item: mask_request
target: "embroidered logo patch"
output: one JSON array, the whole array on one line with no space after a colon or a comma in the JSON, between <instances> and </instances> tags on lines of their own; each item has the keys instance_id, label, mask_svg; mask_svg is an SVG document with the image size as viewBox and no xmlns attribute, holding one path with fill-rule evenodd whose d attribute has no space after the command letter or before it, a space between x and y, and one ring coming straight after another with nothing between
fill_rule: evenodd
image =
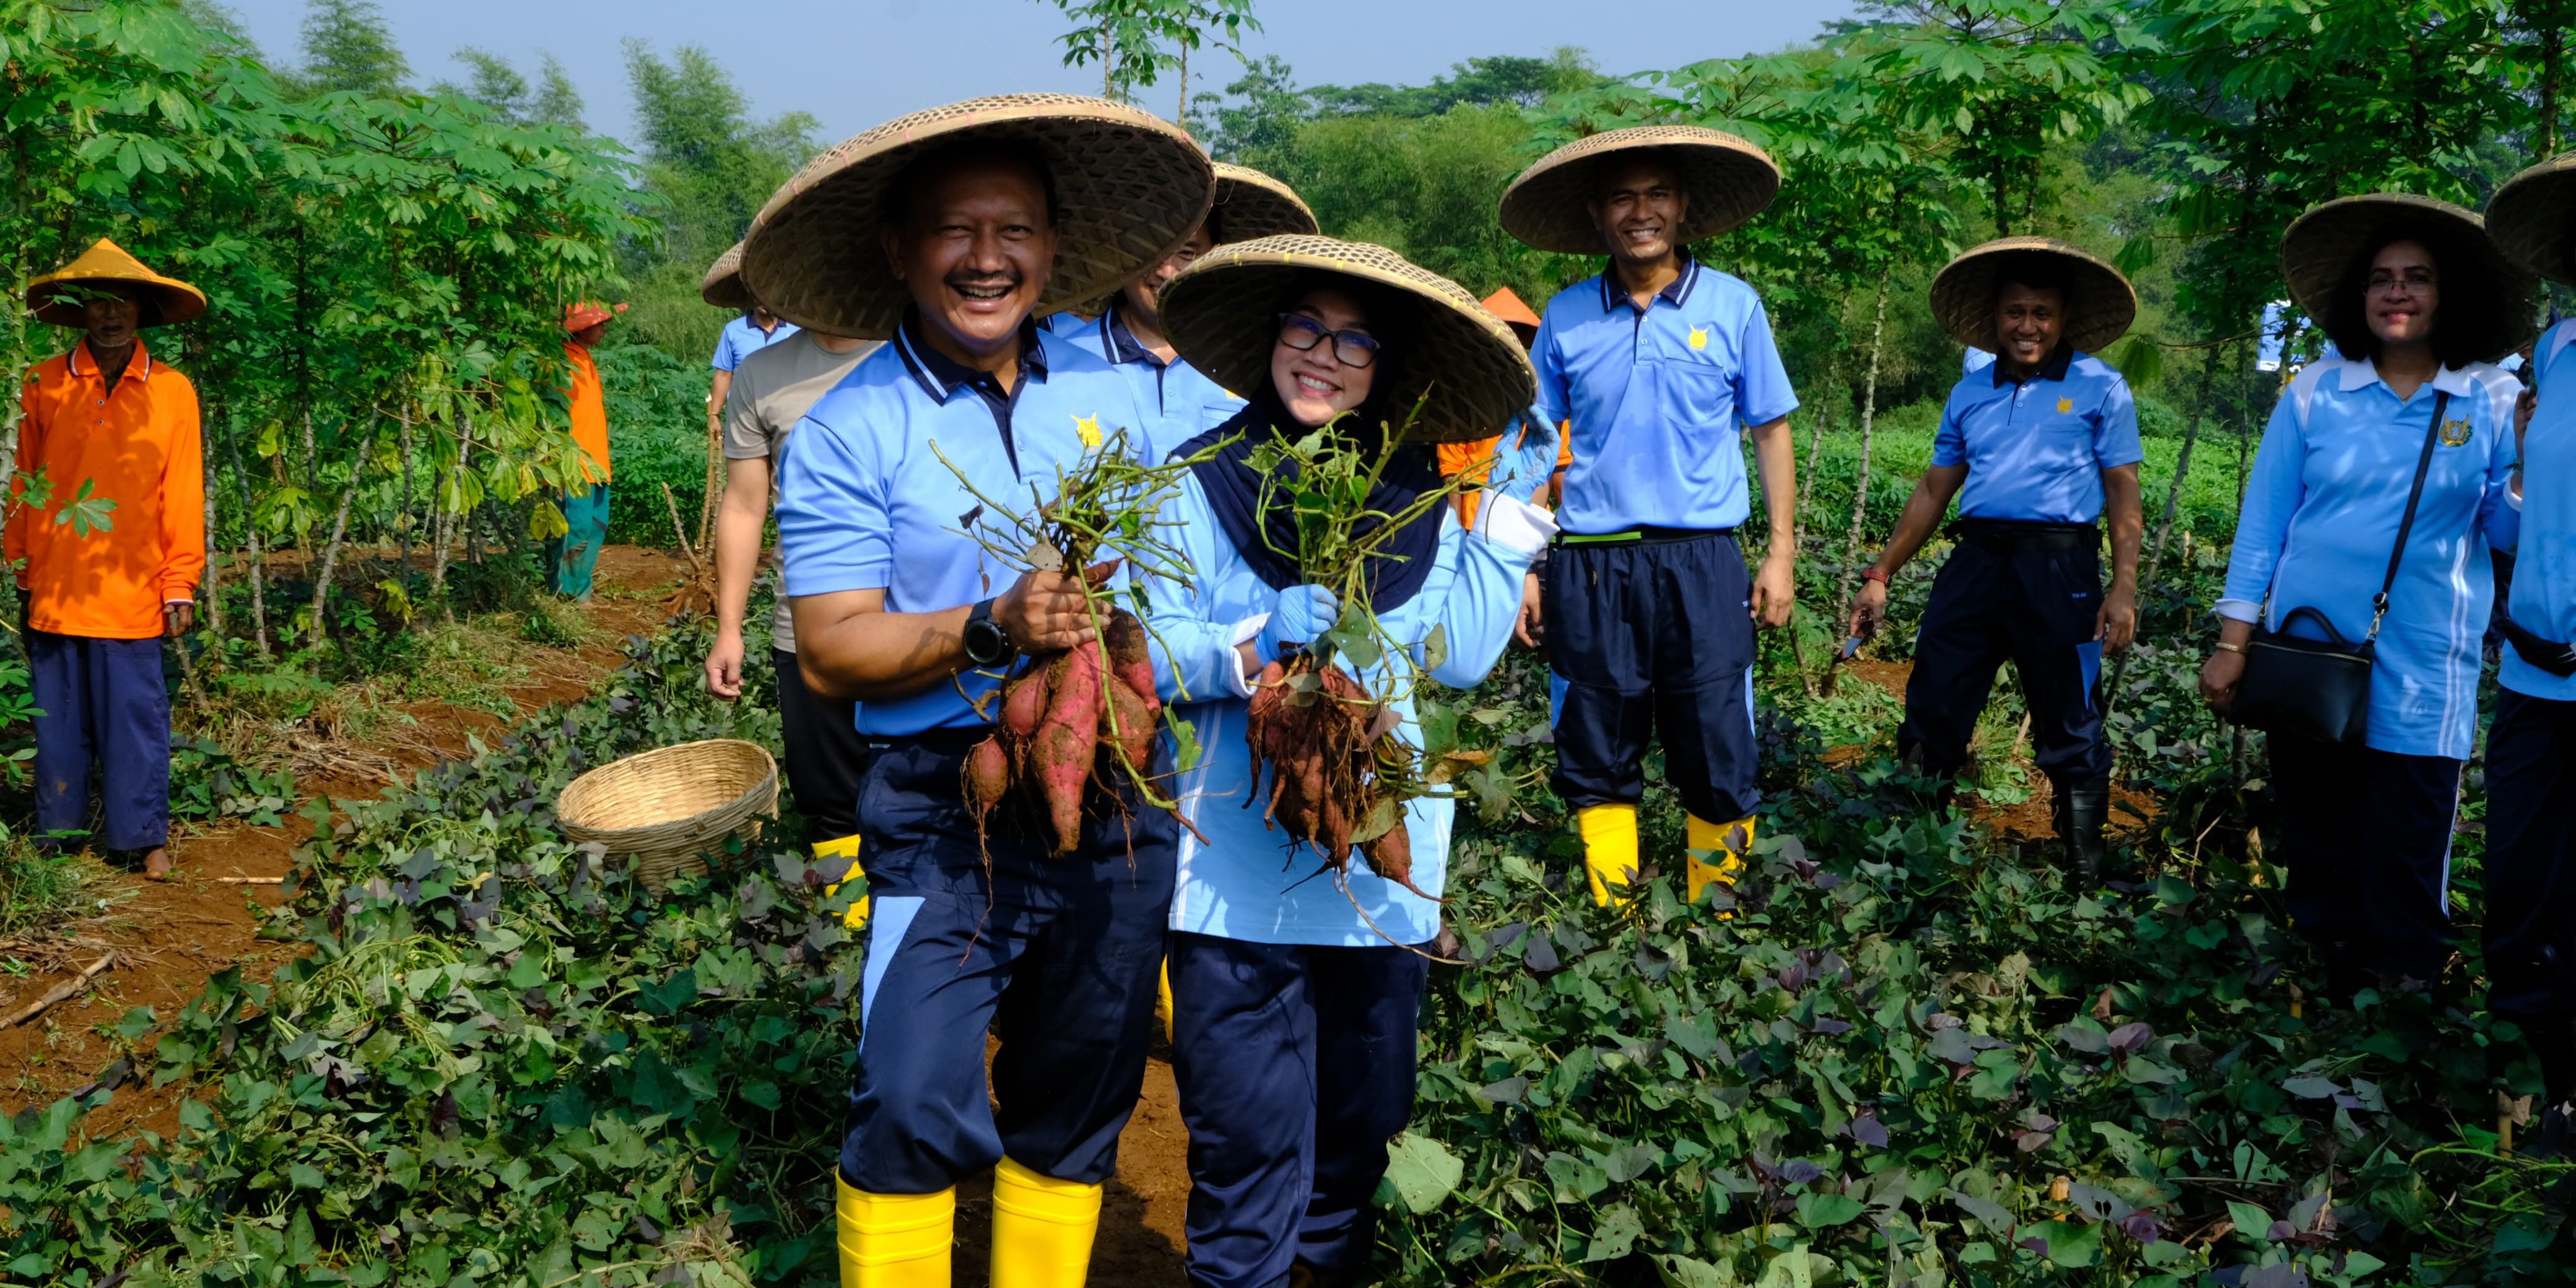
<instances>
[{"instance_id":1,"label":"embroidered logo patch","mask_svg":"<svg viewBox=\"0 0 2576 1288\"><path fill-rule=\"evenodd\" d=\"M2467 444L2472 436L2472 421L2466 417L2446 420L2439 430L2439 440L2445 447L2458 447Z\"/></svg>"},{"instance_id":2,"label":"embroidered logo patch","mask_svg":"<svg viewBox=\"0 0 2576 1288\"><path fill-rule=\"evenodd\" d=\"M1076 431L1085 449L1095 449L1101 445L1103 438L1097 415L1073 417Z\"/></svg>"},{"instance_id":3,"label":"embroidered logo patch","mask_svg":"<svg viewBox=\"0 0 2576 1288\"><path fill-rule=\"evenodd\" d=\"M2055 410L2060 414L2069 414L2075 409L2071 397L2062 397L2056 403Z\"/></svg>"},{"instance_id":4,"label":"embroidered logo patch","mask_svg":"<svg viewBox=\"0 0 2576 1288\"><path fill-rule=\"evenodd\" d=\"M1696 352L1704 350L1708 341L1708 333L1706 328L1700 327L1694 327L1689 333L1687 339L1688 347Z\"/></svg>"}]
</instances>

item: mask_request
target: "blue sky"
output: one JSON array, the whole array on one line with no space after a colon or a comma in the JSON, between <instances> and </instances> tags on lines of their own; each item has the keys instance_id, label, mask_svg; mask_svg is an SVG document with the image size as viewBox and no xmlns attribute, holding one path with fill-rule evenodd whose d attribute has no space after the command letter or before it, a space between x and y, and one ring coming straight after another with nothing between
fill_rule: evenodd
<instances>
[{"instance_id":1,"label":"blue sky","mask_svg":"<svg viewBox=\"0 0 2576 1288\"><path fill-rule=\"evenodd\" d=\"M637 36L659 50L698 43L735 74L761 119L798 109L816 117L825 144L905 112L979 94L1037 90L1098 91L1097 69L1063 68L1056 38L1068 24L1046 0L421 0L379 0L418 82L465 78L450 56L458 46L478 45L533 71L539 50L552 52L568 66L594 127L624 137L631 116L619 41ZM1267 29L1246 41L1246 54L1277 54L1290 63L1301 83L1419 83L1472 56L1542 54L1561 45L1584 46L1606 72L1621 73L1776 49L1811 37L1823 21L1850 13L1850 0L1718 0L1620 11L1619 23L1578 0L1256 0L1254 12ZM292 63L305 0L223 0L273 61ZM1235 68L1231 57L1217 52L1192 69L1192 90L1220 88ZM1168 115L1177 104L1169 81L1142 94L1143 106Z\"/></svg>"}]
</instances>

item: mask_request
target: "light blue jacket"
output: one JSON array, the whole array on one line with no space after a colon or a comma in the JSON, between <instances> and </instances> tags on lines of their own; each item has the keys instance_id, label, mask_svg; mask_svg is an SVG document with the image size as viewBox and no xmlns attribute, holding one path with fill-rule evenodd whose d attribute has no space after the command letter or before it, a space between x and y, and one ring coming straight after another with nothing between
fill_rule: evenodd
<instances>
[{"instance_id":1,"label":"light blue jacket","mask_svg":"<svg viewBox=\"0 0 2576 1288\"><path fill-rule=\"evenodd\" d=\"M1148 579L1158 687L1194 727L1201 760L1175 779L1185 813L1209 839L1205 844L1183 831L1170 925L1176 930L1262 943L1358 947L1425 943L1439 934L1439 907L1377 876L1356 856L1350 866L1347 897L1309 848L1291 848L1285 833L1264 827L1264 801L1251 801L1252 767L1244 730L1249 695L1235 646L1253 638L1266 621L1278 594L1236 553L1193 476L1163 511L1172 538L1195 571L1193 587ZM1445 656L1430 674L1442 684L1463 688L1480 683L1511 638L1530 561L1555 528L1542 510L1489 491L1472 534L1447 513L1434 567L1416 596L1379 616L1384 629L1422 660L1421 644L1437 626L1445 629ZM1436 896L1443 890L1454 806L1450 798L1434 796L1409 801L1406 816L1414 884ZM1399 736L1418 746L1421 736L1411 700L1399 701Z\"/></svg>"},{"instance_id":2,"label":"light blue jacket","mask_svg":"<svg viewBox=\"0 0 2576 1288\"><path fill-rule=\"evenodd\" d=\"M2511 616L2517 624L2547 639L2563 643L2576 641L2576 318L2554 326L2534 347L2533 370L2539 402L2523 442L2524 490L2521 539L2510 596ZM2498 679L2504 688L2532 697L2560 701L2576 700L2576 677L2557 677L2529 665L2508 645Z\"/></svg>"}]
</instances>

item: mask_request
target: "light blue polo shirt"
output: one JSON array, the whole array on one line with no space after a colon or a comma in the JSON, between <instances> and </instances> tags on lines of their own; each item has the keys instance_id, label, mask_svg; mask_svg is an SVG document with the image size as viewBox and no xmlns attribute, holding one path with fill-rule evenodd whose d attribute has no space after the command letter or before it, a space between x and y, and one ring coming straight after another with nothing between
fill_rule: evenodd
<instances>
[{"instance_id":1,"label":"light blue polo shirt","mask_svg":"<svg viewBox=\"0 0 2576 1288\"><path fill-rule=\"evenodd\" d=\"M2281 629L2290 611L2306 606L2321 611L2348 643L2365 637L2439 393L2450 393L2415 521L2377 642L2366 745L2389 753L2466 759L2473 743L2483 641L2494 597L2489 549L2515 547L2520 516L2508 497L2515 450L2512 419L2521 384L2492 363L2445 369L2401 402L2368 361L2331 357L2307 365L2277 402L2249 474L2222 599L2215 607L2220 616ZM2295 633L2315 637L2303 619Z\"/></svg>"},{"instance_id":2,"label":"light blue polo shirt","mask_svg":"<svg viewBox=\"0 0 2576 1288\"><path fill-rule=\"evenodd\" d=\"M771 331L764 332L750 321L747 316L738 316L726 325L720 336L711 361L712 369L729 372L735 370L743 359L751 354L796 334L800 328L781 319Z\"/></svg>"},{"instance_id":3,"label":"light blue polo shirt","mask_svg":"<svg viewBox=\"0 0 2576 1288\"><path fill-rule=\"evenodd\" d=\"M779 474L777 512L786 591L791 597L882 588L888 612L935 612L998 595L1020 575L962 532L981 503L956 471L961 469L977 491L1001 503L1053 495L1057 479L1125 426L1128 452L1150 461L1156 455L1128 383L1107 364L1067 341L1025 324L1021 372L1008 396L990 379L941 356L921 341L916 319L908 322L811 408L788 439ZM865 735L896 736L986 724L968 700L996 689L999 679L972 670L907 697L859 703L856 726Z\"/></svg>"},{"instance_id":4,"label":"light blue polo shirt","mask_svg":"<svg viewBox=\"0 0 2576 1288\"><path fill-rule=\"evenodd\" d=\"M2098 522L2106 500L2100 471L2141 462L2143 456L2134 401L2122 374L2098 359L2063 346L2028 381L2012 381L1997 362L1958 381L1946 404L1930 458L1934 466L1967 466L1968 473L1958 501L1961 518L2086 525Z\"/></svg>"},{"instance_id":5,"label":"light blue polo shirt","mask_svg":"<svg viewBox=\"0 0 2576 1288\"><path fill-rule=\"evenodd\" d=\"M1100 317L1087 320L1070 311L1058 313L1045 321L1045 328L1111 363L1133 386L1139 405L1159 417L1154 441L1174 448L1233 416L1247 403L1185 361L1177 358L1167 364L1135 338L1120 318L1120 305L1114 301Z\"/></svg>"},{"instance_id":6,"label":"light blue polo shirt","mask_svg":"<svg viewBox=\"0 0 2576 1288\"><path fill-rule=\"evenodd\" d=\"M2510 615L2517 624L2547 639L2561 643L2576 642L2576 318L2552 326L2535 344L2531 368L2538 403L2522 445L2524 475L2521 538L2510 594ZM2505 688L2527 696L2558 701L2576 700L2576 677L2556 677L2526 663L2511 646L2506 647L2498 681Z\"/></svg>"},{"instance_id":7,"label":"light blue polo shirt","mask_svg":"<svg viewBox=\"0 0 2576 1288\"><path fill-rule=\"evenodd\" d=\"M1798 406L1761 302L1746 282L1693 261L1640 312L1610 270L1567 288L1548 302L1531 354L1538 374L1537 412L1550 422L1571 422L1573 460L1557 518L1568 533L1597 535L1644 527L1708 530L1738 527L1749 517L1750 497L1741 449L1741 431L1786 416Z\"/></svg>"}]
</instances>

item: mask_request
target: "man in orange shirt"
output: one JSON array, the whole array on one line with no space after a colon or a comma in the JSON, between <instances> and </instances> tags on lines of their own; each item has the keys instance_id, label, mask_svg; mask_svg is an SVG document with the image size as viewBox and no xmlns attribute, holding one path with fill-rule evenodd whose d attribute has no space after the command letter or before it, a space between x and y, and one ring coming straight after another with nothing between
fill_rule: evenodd
<instances>
[{"instance_id":1,"label":"man in orange shirt","mask_svg":"<svg viewBox=\"0 0 2576 1288\"><path fill-rule=\"evenodd\" d=\"M567 534L549 541L546 552L549 581L556 592L587 603L592 594L594 569L609 527L610 448L603 390L598 370L591 352L603 336L607 323L629 306L622 303L612 308L587 301L567 306L563 326L568 335L565 351L571 374L568 395L571 437L585 455L580 467L588 488L567 490L558 501L568 527Z\"/></svg>"},{"instance_id":2,"label":"man in orange shirt","mask_svg":"<svg viewBox=\"0 0 2576 1288\"><path fill-rule=\"evenodd\" d=\"M39 506L15 483L1 540L27 610L26 644L35 706L35 827L46 836L86 831L93 769L100 786L101 840L112 855L140 855L148 876L168 874L170 729L161 640L191 629L195 593L205 565L203 466L198 403L191 382L146 351L137 329L184 321L204 311L206 298L192 286L154 273L104 238L69 267L31 282L26 301L39 320L87 332L69 353L39 364L24 382L15 469L44 479L49 494ZM112 528L65 520L60 510L83 496L114 502Z\"/></svg>"}]
</instances>

